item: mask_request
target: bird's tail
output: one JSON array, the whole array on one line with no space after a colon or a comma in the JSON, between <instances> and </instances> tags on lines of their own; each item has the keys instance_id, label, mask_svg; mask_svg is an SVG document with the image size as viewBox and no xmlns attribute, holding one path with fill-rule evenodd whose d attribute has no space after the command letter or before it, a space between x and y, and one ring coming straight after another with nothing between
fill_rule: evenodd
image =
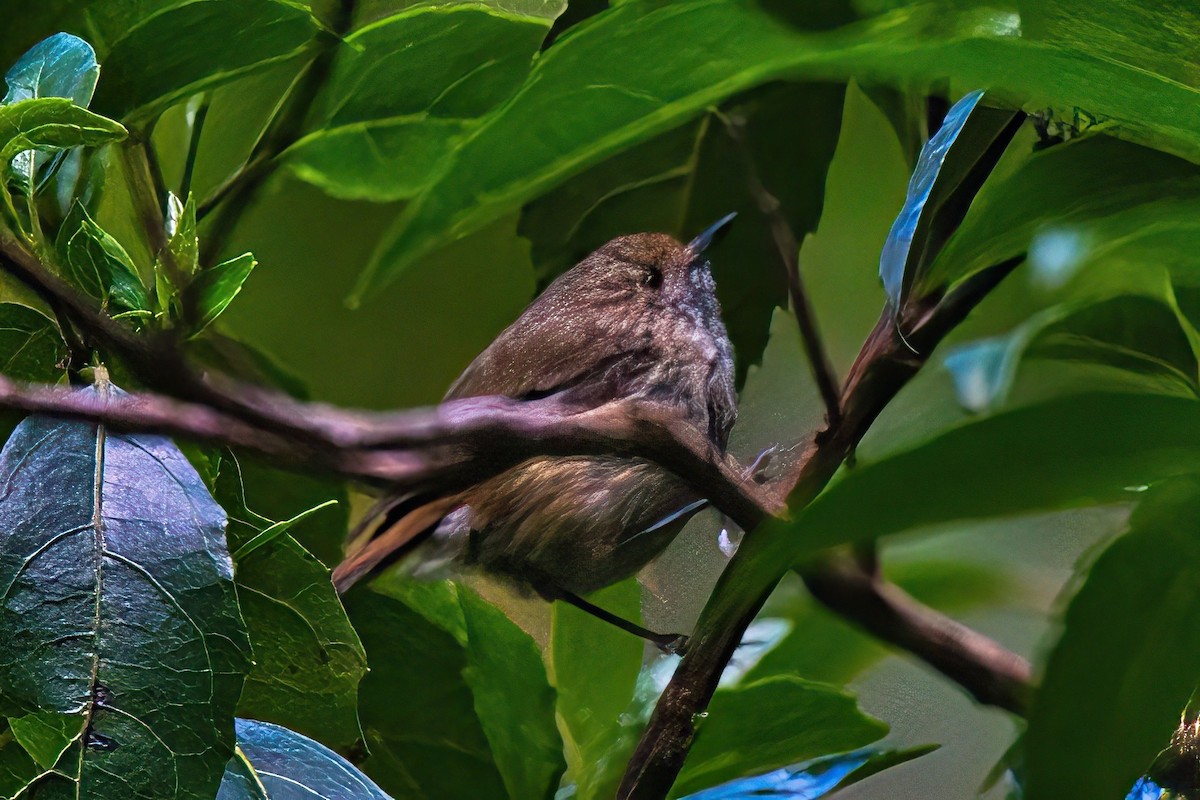
<instances>
[{"instance_id":1,"label":"bird's tail","mask_svg":"<svg viewBox=\"0 0 1200 800\"><path fill-rule=\"evenodd\" d=\"M376 519L382 518L378 525L369 531L364 527L361 535L351 535L347 557L333 570L332 579L338 593L344 593L362 577L380 564L406 552L429 535L443 518L463 502L458 495L433 500L411 509L400 503L387 503L377 506L367 515L368 525Z\"/></svg>"}]
</instances>

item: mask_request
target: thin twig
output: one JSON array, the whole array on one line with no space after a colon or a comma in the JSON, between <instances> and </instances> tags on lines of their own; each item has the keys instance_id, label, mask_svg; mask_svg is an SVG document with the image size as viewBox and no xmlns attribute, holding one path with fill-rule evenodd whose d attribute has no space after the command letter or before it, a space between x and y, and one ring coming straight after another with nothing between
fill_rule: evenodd
<instances>
[{"instance_id":1,"label":"thin twig","mask_svg":"<svg viewBox=\"0 0 1200 800\"><path fill-rule=\"evenodd\" d=\"M746 139L746 125L744 119L736 115L719 114L731 139L737 146L742 156L748 189L760 211L767 219L786 275L790 298L813 375L826 408L827 418L830 428L840 424L842 415L839 386L835 371L824 344L815 315L803 283L799 262L799 243L782 209L779 199L769 191L762 182Z\"/></svg>"}]
</instances>

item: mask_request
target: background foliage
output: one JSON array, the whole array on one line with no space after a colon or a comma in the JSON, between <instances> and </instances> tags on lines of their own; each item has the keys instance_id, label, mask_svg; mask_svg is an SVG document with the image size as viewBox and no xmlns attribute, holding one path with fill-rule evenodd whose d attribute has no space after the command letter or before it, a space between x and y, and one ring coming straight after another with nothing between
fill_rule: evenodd
<instances>
[{"instance_id":1,"label":"background foliage","mask_svg":"<svg viewBox=\"0 0 1200 800\"><path fill-rule=\"evenodd\" d=\"M769 789L782 796L930 797L1120 798L1166 744L1195 685L1198 620L1195 474L1200 470L1200 270L1200 78L1192 58L1200 14L1190 3L1054 0L992 2L703 0L410 2L406 0L0 0L0 65L10 68L0 115L1 234L20 240L131 327L183 329L196 359L303 396L372 408L428 404L547 281L613 235L652 228L685 237L732 209L742 216L711 257L742 380L736 455L801 440L821 421L769 229L744 186L749 158L802 238L801 263L836 366L843 375L885 303L879 255L933 120L925 98L953 99L982 86L989 102L1033 113L945 249L918 280L942 288L1020 252L1029 260L991 295L878 420L844 475L791 523L799 552L883 538L886 574L923 601L966 620L1037 662L1041 687L1026 722L973 706L952 686L814 605L795 579L782 583L727 672L672 795L730 799ZM571 608L549 608L477 582L423 584L390 574L339 602L327 579L359 494L333 481L284 473L238 453L31 418L13 432L3 458L0 630L10 648L0 659L0 787L7 796L165 797L288 798L298 781L320 797L610 797L672 661ZM716 514L699 518L642 580L606 589L597 602L659 628L688 630L727 556ZM68 350L52 311L6 276L0 284L0 364L11 379L64 382ZM166 215L155 236L145 226L146 200ZM730 118L745 124L745 151L726 132Z\"/></svg>"}]
</instances>

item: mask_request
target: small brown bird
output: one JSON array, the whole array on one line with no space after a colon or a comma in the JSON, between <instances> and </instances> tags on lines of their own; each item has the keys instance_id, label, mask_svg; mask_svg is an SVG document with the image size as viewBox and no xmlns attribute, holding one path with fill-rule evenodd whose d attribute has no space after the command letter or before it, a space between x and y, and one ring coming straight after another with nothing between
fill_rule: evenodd
<instances>
[{"instance_id":1,"label":"small brown bird","mask_svg":"<svg viewBox=\"0 0 1200 800\"><path fill-rule=\"evenodd\" d=\"M629 397L675 406L723 452L736 415L732 348L722 321L709 264L703 253L714 235L733 218L731 213L685 245L665 234L644 233L613 239L558 278L469 365L447 392L446 399L496 394L524 400L551 396L590 408ZM534 457L457 495L412 507L398 499L385 504L372 533L351 538L348 556L332 575L338 590L343 592L367 572L429 539L417 564L448 559L518 581L549 599L565 599L644 636L650 632L614 618L578 597L630 576L663 551L703 501L687 484L654 463L635 457Z\"/></svg>"}]
</instances>

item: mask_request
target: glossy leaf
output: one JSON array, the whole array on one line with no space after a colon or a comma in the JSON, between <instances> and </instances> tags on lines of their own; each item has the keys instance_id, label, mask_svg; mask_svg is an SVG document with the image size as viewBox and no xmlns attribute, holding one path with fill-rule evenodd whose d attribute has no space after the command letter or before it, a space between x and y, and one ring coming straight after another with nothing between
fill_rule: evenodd
<instances>
[{"instance_id":1,"label":"glossy leaf","mask_svg":"<svg viewBox=\"0 0 1200 800\"><path fill-rule=\"evenodd\" d=\"M15 62L5 75L7 91L2 103L9 104L22 100L40 97L57 97L68 98L76 105L85 108L90 104L99 75L99 69L94 50L85 40L67 33L58 33L38 43Z\"/></svg>"},{"instance_id":2,"label":"glossy leaf","mask_svg":"<svg viewBox=\"0 0 1200 800\"><path fill-rule=\"evenodd\" d=\"M75 105L86 108L91 100L99 74L99 69L93 49L86 41L67 33L58 33L40 42L24 54L8 71L5 76L7 91L2 104L42 97L58 97L70 99ZM14 160L13 170L24 187L34 187L39 161L32 153L20 153Z\"/></svg>"},{"instance_id":3,"label":"glossy leaf","mask_svg":"<svg viewBox=\"0 0 1200 800\"><path fill-rule=\"evenodd\" d=\"M0 506L0 578L9 588L0 607L0 628L8 644L0 661L0 712L11 717L59 714L60 724L42 718L39 730L74 730L54 773L37 784L92 797L211 798L233 749L232 713L248 667L249 646L238 609L224 536L225 516L190 465L166 438L113 434L89 424L33 417L20 425L0 455L0 473L8 489ZM38 758L50 751L39 745Z\"/></svg>"},{"instance_id":4,"label":"glossy leaf","mask_svg":"<svg viewBox=\"0 0 1200 800\"><path fill-rule=\"evenodd\" d=\"M794 766L747 778L738 779L714 788L689 795L687 800L754 800L764 798L779 798L783 800L814 800L831 795L885 769L913 760L934 750L936 746L898 750L867 750L819 758Z\"/></svg>"},{"instance_id":5,"label":"glossy leaf","mask_svg":"<svg viewBox=\"0 0 1200 800\"><path fill-rule=\"evenodd\" d=\"M115 118L146 121L166 106L195 93L212 88L300 55L310 46L318 28L310 12L300 4L279 0L199 0L171 6L163 11L138 17L109 47L105 56L103 77L98 86L94 102L96 109Z\"/></svg>"},{"instance_id":6,"label":"glossy leaf","mask_svg":"<svg viewBox=\"0 0 1200 800\"><path fill-rule=\"evenodd\" d=\"M644 643L639 639L566 603L553 603L550 652L557 711L564 740L566 760L579 800L600 800L614 795L633 742L622 719L632 700L642 662ZM640 618L641 590L637 581L625 581L591 596L591 601L624 618L636 621Z\"/></svg>"},{"instance_id":7,"label":"glossy leaf","mask_svg":"<svg viewBox=\"0 0 1200 800\"><path fill-rule=\"evenodd\" d=\"M976 193L997 162L1021 121L1023 115L984 107L979 104L985 95L981 89L963 96L950 110L941 126L922 149L910 181L906 199L883 246L880 262L880 276L892 309L901 309L906 289L941 249L950 233L957 228Z\"/></svg>"},{"instance_id":8,"label":"glossy leaf","mask_svg":"<svg viewBox=\"0 0 1200 800\"><path fill-rule=\"evenodd\" d=\"M670 796L678 797L743 776L783 767L819 756L851 750L881 738L889 730L885 724L862 713L857 709L854 698L838 688L797 678L781 676L717 691L697 731L695 740Z\"/></svg>"},{"instance_id":9,"label":"glossy leaf","mask_svg":"<svg viewBox=\"0 0 1200 800\"><path fill-rule=\"evenodd\" d=\"M322 744L280 726L249 719L237 719L236 724L237 742L241 757L230 763L216 800L256 800L264 796L273 800L316 797L325 800L390 800L389 796L348 761ZM261 787L261 793L244 776L247 771Z\"/></svg>"},{"instance_id":10,"label":"glossy leaf","mask_svg":"<svg viewBox=\"0 0 1200 800\"><path fill-rule=\"evenodd\" d=\"M196 318L193 328L194 333L199 333L211 324L229 305L240 292L245 282L258 263L252 254L247 253L208 268L198 273L185 291L184 307L194 309Z\"/></svg>"},{"instance_id":11,"label":"glossy leaf","mask_svg":"<svg viewBox=\"0 0 1200 800\"><path fill-rule=\"evenodd\" d=\"M383 201L407 198L424 186L441 161L476 120L508 97L521 84L553 20L566 3L556 2L515 4L490 0L483 2L453 2L412 6L364 25L346 37L324 96L327 112L320 126L290 149L286 157L296 174L335 196Z\"/></svg>"},{"instance_id":12,"label":"glossy leaf","mask_svg":"<svg viewBox=\"0 0 1200 800\"><path fill-rule=\"evenodd\" d=\"M1196 534L1196 521L1200 516L1200 486L1190 480L1153 488L1131 518L1130 531L1098 557L1065 613L1063 634L1049 656L1024 738L1025 796L1029 800L1070 797L1119 797L1142 775L1178 725L1180 712L1197 685L1195 665L1200 658L1200 605L1193 590L1200 579L1200 546Z\"/></svg>"},{"instance_id":13,"label":"glossy leaf","mask_svg":"<svg viewBox=\"0 0 1200 800\"><path fill-rule=\"evenodd\" d=\"M819 497L792 522L796 535L776 545L798 557L826 547L959 520L1022 514L1136 499L1132 488L1200 470L1200 402L1174 397L1128 393L1083 393L1011 410L953 428L938 436L873 463L862 463ZM938 491L939 487L953 487L953 491Z\"/></svg>"},{"instance_id":14,"label":"glossy leaf","mask_svg":"<svg viewBox=\"0 0 1200 800\"><path fill-rule=\"evenodd\" d=\"M90 295L106 302L110 300L123 308L136 311L150 310L150 299L129 255L117 240L95 223L80 204L75 207L79 226L65 238L65 252L69 277L74 284Z\"/></svg>"},{"instance_id":15,"label":"glossy leaf","mask_svg":"<svg viewBox=\"0 0 1200 800\"><path fill-rule=\"evenodd\" d=\"M122 140L127 134L125 128L116 122L86 110L63 98L36 98L0 106L0 174L7 173L15 156L26 150L62 150L80 146L94 146Z\"/></svg>"},{"instance_id":16,"label":"glossy leaf","mask_svg":"<svg viewBox=\"0 0 1200 800\"><path fill-rule=\"evenodd\" d=\"M594 163L682 123L737 91L780 77L844 77L848 75L882 75L895 82L943 79L948 75L969 86L988 85L999 101L1019 101L1033 108L1078 106L1119 123L1108 128L1120 135L1200 158L1200 112L1190 100L1193 88L1157 72L1102 56L1113 31L1093 29L1096 39L1085 49L1063 48L1057 39L1038 40L1021 35L1020 18L1015 12L981 8L956 9L933 3L898 8L866 22L827 33L796 33L755 7L732 0L706 0L680 5L626 3L609 9L551 47L536 65L523 89L473 131L429 187L416 196L381 246L359 286L359 294L376 288L428 253L509 212ZM1188 46L1172 10L1150 12L1163 47L1186 53ZM655 68L661 53L675 53L670 71ZM562 119L573 121L568 131L559 126Z\"/></svg>"}]
</instances>

